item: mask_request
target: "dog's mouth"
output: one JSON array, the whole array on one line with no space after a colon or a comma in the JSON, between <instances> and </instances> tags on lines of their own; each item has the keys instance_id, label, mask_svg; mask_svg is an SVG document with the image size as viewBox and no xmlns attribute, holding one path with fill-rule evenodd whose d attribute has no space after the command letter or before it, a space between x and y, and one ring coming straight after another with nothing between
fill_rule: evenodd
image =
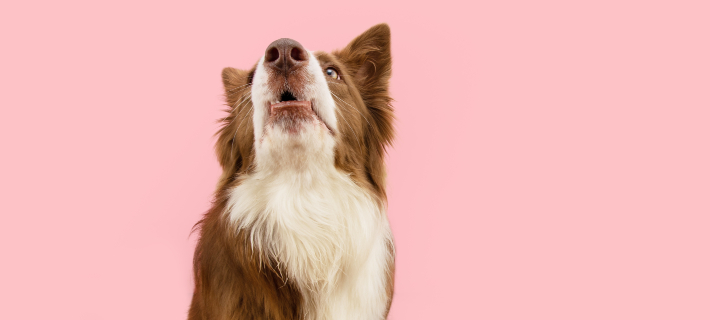
<instances>
[{"instance_id":1,"label":"dog's mouth","mask_svg":"<svg viewBox=\"0 0 710 320\"><path fill-rule=\"evenodd\" d=\"M311 113L316 114L312 107L312 103L309 101L305 101L299 100L289 91L285 91L281 96L279 100L270 104L270 114L273 115L278 112L288 111L283 108L295 108L302 112Z\"/></svg>"},{"instance_id":2,"label":"dog's mouth","mask_svg":"<svg viewBox=\"0 0 710 320\"><path fill-rule=\"evenodd\" d=\"M314 121L325 127L328 131L332 133L332 131L325 123L317 112L312 101L299 100L293 93L287 90L281 94L279 101L271 102L269 109L270 117L269 115L270 122L274 124L279 123L283 124L287 122L288 131L295 133L300 126L294 126L298 123L312 121Z\"/></svg>"}]
</instances>

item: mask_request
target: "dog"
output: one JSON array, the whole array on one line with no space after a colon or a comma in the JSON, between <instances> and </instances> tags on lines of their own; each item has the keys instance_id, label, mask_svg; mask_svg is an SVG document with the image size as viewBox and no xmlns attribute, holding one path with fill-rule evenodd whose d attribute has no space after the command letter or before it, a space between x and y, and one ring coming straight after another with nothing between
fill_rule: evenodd
<instances>
[{"instance_id":1,"label":"dog","mask_svg":"<svg viewBox=\"0 0 710 320\"><path fill-rule=\"evenodd\" d=\"M228 109L217 134L216 153L223 172L218 182L212 207L195 226L200 235L194 255L194 292L188 315L188 320L247 319L306 319L310 320L341 319L386 319L392 301L394 281L394 244L386 213L385 170L384 155L394 138L392 99L388 92L391 69L390 30L385 23L373 27L354 39L343 49L329 53L308 51L297 41L285 38L272 42L255 66L248 70L225 68L222 75Z\"/></svg>"}]
</instances>

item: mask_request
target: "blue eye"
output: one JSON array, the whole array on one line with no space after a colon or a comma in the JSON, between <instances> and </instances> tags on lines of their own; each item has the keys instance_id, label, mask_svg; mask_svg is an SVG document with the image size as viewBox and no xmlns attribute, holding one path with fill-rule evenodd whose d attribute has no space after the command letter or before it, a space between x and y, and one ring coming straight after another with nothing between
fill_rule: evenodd
<instances>
[{"instance_id":1,"label":"blue eye","mask_svg":"<svg viewBox=\"0 0 710 320\"><path fill-rule=\"evenodd\" d=\"M325 71L327 75L333 79L340 79L338 72L333 68L327 68Z\"/></svg>"}]
</instances>

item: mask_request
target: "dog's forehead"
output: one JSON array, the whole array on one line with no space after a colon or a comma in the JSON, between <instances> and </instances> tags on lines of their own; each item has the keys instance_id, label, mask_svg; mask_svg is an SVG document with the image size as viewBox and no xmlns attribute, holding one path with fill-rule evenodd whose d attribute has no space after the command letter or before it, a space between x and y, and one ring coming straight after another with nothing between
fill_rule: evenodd
<instances>
[{"instance_id":1,"label":"dog's forehead","mask_svg":"<svg viewBox=\"0 0 710 320\"><path fill-rule=\"evenodd\" d=\"M340 65L340 61L336 56L331 53L326 52L322 51L317 51L313 52L313 54L317 59L322 66L335 65Z\"/></svg>"},{"instance_id":2,"label":"dog's forehead","mask_svg":"<svg viewBox=\"0 0 710 320\"><path fill-rule=\"evenodd\" d=\"M329 53L324 51L316 51L312 53L319 61L320 62L331 62L336 59Z\"/></svg>"}]
</instances>

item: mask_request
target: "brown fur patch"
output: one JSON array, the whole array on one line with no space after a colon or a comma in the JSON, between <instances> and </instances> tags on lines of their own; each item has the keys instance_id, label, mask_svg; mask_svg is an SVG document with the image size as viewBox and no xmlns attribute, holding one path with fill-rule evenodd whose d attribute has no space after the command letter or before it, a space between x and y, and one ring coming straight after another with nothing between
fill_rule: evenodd
<instances>
[{"instance_id":1,"label":"brown fur patch","mask_svg":"<svg viewBox=\"0 0 710 320\"><path fill-rule=\"evenodd\" d=\"M258 252L253 252L244 231L236 233L227 223L222 214L228 200L228 192L220 192L212 208L198 224L201 235L194 256L195 289L189 313L188 319L269 319L277 320L286 319L300 319L301 311L301 296L292 281L286 280L281 276L284 272Z\"/></svg>"},{"instance_id":2,"label":"brown fur patch","mask_svg":"<svg viewBox=\"0 0 710 320\"><path fill-rule=\"evenodd\" d=\"M222 74L229 114L222 119L215 150L223 172L219 180L213 206L195 227L201 233L194 257L195 290L188 318L192 320L253 319L303 319L302 296L292 281L285 280L279 275L287 273L259 252L252 252L245 230L237 232L229 226L224 214L230 190L238 185L240 177L254 169L254 144L253 111L250 97L251 81L255 68L248 71L225 68ZM339 81L326 77L337 106L336 116L340 129L336 136L335 167L350 174L355 183L371 192L384 205L386 201L385 185L386 177L384 160L385 149L394 139L392 100L387 91L391 74L390 31L385 23L373 27L355 39L345 48L330 54L321 52L316 54L323 69L334 67L342 77ZM388 311L394 289L394 262L388 268ZM289 84L304 80L296 73ZM277 87L285 87L285 83L272 83Z\"/></svg>"},{"instance_id":3,"label":"brown fur patch","mask_svg":"<svg viewBox=\"0 0 710 320\"><path fill-rule=\"evenodd\" d=\"M346 88L330 85L332 91L338 96L335 100L342 111L341 117L352 125L356 135L362 138L364 149L361 153L355 148L347 148L338 143L336 151L338 156L335 163L340 165L346 170L354 166L362 166L364 176L372 186L376 194L384 200L386 196L385 191L386 174L384 160L385 148L391 145L394 138L394 130L393 126L394 116L388 89L391 72L390 33L389 27L385 23L373 27L352 41L343 50L332 52L342 77L347 86ZM362 155L361 161L351 161L358 158L354 153L358 153Z\"/></svg>"}]
</instances>

